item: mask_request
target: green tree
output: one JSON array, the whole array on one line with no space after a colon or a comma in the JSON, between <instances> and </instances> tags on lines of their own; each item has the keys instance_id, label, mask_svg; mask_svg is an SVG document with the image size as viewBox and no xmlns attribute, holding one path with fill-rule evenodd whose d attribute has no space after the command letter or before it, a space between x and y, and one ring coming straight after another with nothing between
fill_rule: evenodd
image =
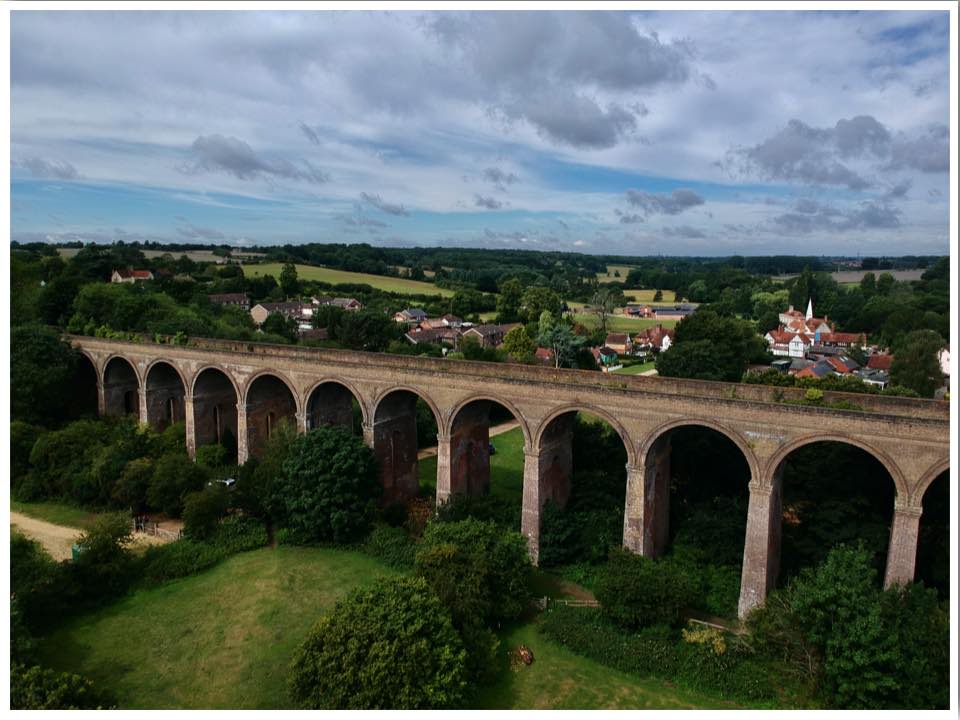
<instances>
[{"instance_id":1,"label":"green tree","mask_svg":"<svg viewBox=\"0 0 960 720\"><path fill-rule=\"evenodd\" d=\"M465 651L447 610L422 578L401 577L390 580L380 580L368 589L355 590L328 615L321 617L295 655L291 666L290 687L293 698L299 707L314 709L430 709L459 707L466 691Z\"/></svg>"},{"instance_id":2,"label":"green tree","mask_svg":"<svg viewBox=\"0 0 960 720\"><path fill-rule=\"evenodd\" d=\"M540 314L538 342L540 346L551 349L554 354L555 368L566 367L572 364L579 350L584 344L586 339L574 333L568 322L564 321L555 321L550 311L545 310Z\"/></svg>"},{"instance_id":3,"label":"green tree","mask_svg":"<svg viewBox=\"0 0 960 720\"><path fill-rule=\"evenodd\" d=\"M99 488L92 482L91 467L94 455L109 441L109 430L105 424L98 421L83 420L71 423L61 430L43 434L35 442L30 454L33 479L29 494L24 493L23 500L34 500L54 498L68 498L79 504L94 502L99 494Z\"/></svg>"},{"instance_id":4,"label":"green tree","mask_svg":"<svg viewBox=\"0 0 960 720\"><path fill-rule=\"evenodd\" d=\"M276 504L282 504L287 526L311 540L331 540L338 543L349 542L365 534L375 513L376 500L381 491L376 472L376 464L371 450L350 429L339 426L321 426L295 439L282 466L282 474L275 490Z\"/></svg>"},{"instance_id":5,"label":"green tree","mask_svg":"<svg viewBox=\"0 0 960 720\"><path fill-rule=\"evenodd\" d=\"M531 286L523 293L521 305L523 316L528 322L539 318L544 311L548 311L555 315L559 315L562 305L560 296L551 288L542 286Z\"/></svg>"},{"instance_id":6,"label":"green tree","mask_svg":"<svg viewBox=\"0 0 960 720\"><path fill-rule=\"evenodd\" d=\"M594 293L591 299L591 304L600 322L600 329L604 336L607 334L607 317L614 312L614 308L624 305L624 295L622 289L618 288L603 288Z\"/></svg>"},{"instance_id":7,"label":"green tree","mask_svg":"<svg viewBox=\"0 0 960 720\"><path fill-rule=\"evenodd\" d=\"M732 317L722 317L709 309L703 309L686 317L677 325L674 340L669 349L659 354L656 361L658 373L665 376L736 382L740 380L748 364L752 362L766 362L768 358L766 342L757 334L751 322Z\"/></svg>"},{"instance_id":8,"label":"green tree","mask_svg":"<svg viewBox=\"0 0 960 720\"><path fill-rule=\"evenodd\" d=\"M913 390L923 397L932 397L936 389L943 385L943 376L939 362L939 353L945 344L940 335L932 330L916 330L908 334L894 346L895 353L891 368L891 378L894 384L904 386Z\"/></svg>"},{"instance_id":9,"label":"green tree","mask_svg":"<svg viewBox=\"0 0 960 720\"><path fill-rule=\"evenodd\" d=\"M880 274L876 281L876 292L880 295L886 296L890 294L895 285L895 280L891 273L884 272Z\"/></svg>"},{"instance_id":10,"label":"green tree","mask_svg":"<svg viewBox=\"0 0 960 720\"><path fill-rule=\"evenodd\" d=\"M280 286L283 292L287 297L291 297L297 295L299 291L298 273L295 264L288 262L284 264L280 274Z\"/></svg>"},{"instance_id":11,"label":"green tree","mask_svg":"<svg viewBox=\"0 0 960 720\"><path fill-rule=\"evenodd\" d=\"M90 679L68 672L62 672L36 665L30 667L17 663L12 663L10 675L10 708L16 710L60 710L99 709L111 705L106 696L98 691Z\"/></svg>"},{"instance_id":12,"label":"green tree","mask_svg":"<svg viewBox=\"0 0 960 720\"><path fill-rule=\"evenodd\" d=\"M133 513L138 513L146 509L147 501L147 496L154 472L154 461L146 456L129 461L125 466L118 481L114 487L112 493L113 500L121 507L128 507Z\"/></svg>"},{"instance_id":13,"label":"green tree","mask_svg":"<svg viewBox=\"0 0 960 720\"><path fill-rule=\"evenodd\" d=\"M93 527L81 535L77 542L80 551L77 559L65 567L77 598L72 603L94 606L108 599L114 598L126 592L132 579L133 567L133 555L129 547L132 542L132 528L130 516L122 511L99 516Z\"/></svg>"},{"instance_id":14,"label":"green tree","mask_svg":"<svg viewBox=\"0 0 960 720\"><path fill-rule=\"evenodd\" d=\"M10 403L11 419L40 425L53 426L73 416L71 384L79 362L78 353L53 330L39 325L20 325L12 328L10 334Z\"/></svg>"},{"instance_id":15,"label":"green tree","mask_svg":"<svg viewBox=\"0 0 960 720\"><path fill-rule=\"evenodd\" d=\"M229 503L228 491L220 482L205 486L202 490L186 494L183 512L184 534L194 539L202 540L210 538L216 531L222 518L226 515Z\"/></svg>"},{"instance_id":16,"label":"green tree","mask_svg":"<svg viewBox=\"0 0 960 720\"><path fill-rule=\"evenodd\" d=\"M689 578L675 565L667 561L659 561L636 555L623 549L614 549L609 556L608 562L602 568L594 589L605 615L622 627L633 630L659 624L675 624L679 622L683 609L691 604L695 588Z\"/></svg>"},{"instance_id":17,"label":"green tree","mask_svg":"<svg viewBox=\"0 0 960 720\"><path fill-rule=\"evenodd\" d=\"M260 328L264 333L282 338L288 342L295 342L299 335L298 323L294 318L286 316L278 312L273 312L265 319Z\"/></svg>"},{"instance_id":18,"label":"green tree","mask_svg":"<svg viewBox=\"0 0 960 720\"><path fill-rule=\"evenodd\" d=\"M497 321L501 323L515 322L520 319L520 308L523 297L523 285L517 278L511 278L500 283L496 307L498 315Z\"/></svg>"},{"instance_id":19,"label":"green tree","mask_svg":"<svg viewBox=\"0 0 960 720\"><path fill-rule=\"evenodd\" d=\"M161 510L170 517L180 517L185 497L188 493L203 489L209 477L206 469L190 460L188 456L177 454L168 454L158 458L147 494L149 505Z\"/></svg>"},{"instance_id":20,"label":"green tree","mask_svg":"<svg viewBox=\"0 0 960 720\"><path fill-rule=\"evenodd\" d=\"M268 439L259 458L250 458L239 470L236 484L233 493L233 504L248 514L275 522L282 522L285 515L285 505L277 490L282 481L283 465L298 434L294 424L285 418L280 420Z\"/></svg>"},{"instance_id":21,"label":"green tree","mask_svg":"<svg viewBox=\"0 0 960 720\"><path fill-rule=\"evenodd\" d=\"M869 298L875 294L877 290L877 282L875 274L872 272L866 272L862 278L859 286L862 293L865 298Z\"/></svg>"},{"instance_id":22,"label":"green tree","mask_svg":"<svg viewBox=\"0 0 960 720\"><path fill-rule=\"evenodd\" d=\"M657 289L653 297L653 302L661 302L663 299L663 295L662 290L658 289Z\"/></svg>"},{"instance_id":23,"label":"green tree","mask_svg":"<svg viewBox=\"0 0 960 720\"><path fill-rule=\"evenodd\" d=\"M527 332L525 326L521 325L510 330L504 337L503 344L503 348L513 359L521 362L530 360L533 356L537 348L536 344Z\"/></svg>"},{"instance_id":24,"label":"green tree","mask_svg":"<svg viewBox=\"0 0 960 720\"><path fill-rule=\"evenodd\" d=\"M450 309L451 313L460 317L464 318L478 311L483 304L483 297L481 293L476 290L470 289L456 291L450 301Z\"/></svg>"}]
</instances>

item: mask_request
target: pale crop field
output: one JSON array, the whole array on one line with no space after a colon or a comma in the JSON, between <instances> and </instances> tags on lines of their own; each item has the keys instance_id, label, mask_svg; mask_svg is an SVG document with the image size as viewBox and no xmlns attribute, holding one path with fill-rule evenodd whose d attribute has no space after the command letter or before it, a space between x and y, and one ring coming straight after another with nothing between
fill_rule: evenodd
<instances>
[{"instance_id":1,"label":"pale crop field","mask_svg":"<svg viewBox=\"0 0 960 720\"><path fill-rule=\"evenodd\" d=\"M448 298L454 294L451 290L439 288L430 283L402 278L396 278L363 273L352 272L316 266L296 264L298 279L309 280L334 284L367 284L374 288L389 292L412 295L440 295ZM255 277L270 275L279 280L283 265L279 263L265 263L261 264L243 264L245 275Z\"/></svg>"}]
</instances>

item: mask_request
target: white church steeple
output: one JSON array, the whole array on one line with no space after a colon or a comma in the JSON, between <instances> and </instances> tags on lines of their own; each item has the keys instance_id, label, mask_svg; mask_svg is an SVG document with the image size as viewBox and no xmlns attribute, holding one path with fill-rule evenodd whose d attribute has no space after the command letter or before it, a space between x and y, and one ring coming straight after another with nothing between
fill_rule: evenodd
<instances>
[{"instance_id":1,"label":"white church steeple","mask_svg":"<svg viewBox=\"0 0 960 720\"><path fill-rule=\"evenodd\" d=\"M806 311L805 320L809 321L813 317L812 298L808 299L808 306Z\"/></svg>"}]
</instances>

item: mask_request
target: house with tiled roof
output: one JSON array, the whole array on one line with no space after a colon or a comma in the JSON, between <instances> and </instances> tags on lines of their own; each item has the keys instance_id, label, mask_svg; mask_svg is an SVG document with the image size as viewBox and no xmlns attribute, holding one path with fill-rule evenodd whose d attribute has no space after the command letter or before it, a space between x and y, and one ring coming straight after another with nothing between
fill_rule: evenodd
<instances>
[{"instance_id":1,"label":"house with tiled roof","mask_svg":"<svg viewBox=\"0 0 960 720\"><path fill-rule=\"evenodd\" d=\"M302 329L310 329L313 311L313 304L297 301L289 301L287 302L266 302L256 304L250 311L251 317L258 326L262 325L270 315L276 313L292 319L296 320Z\"/></svg>"},{"instance_id":2,"label":"house with tiled roof","mask_svg":"<svg viewBox=\"0 0 960 720\"><path fill-rule=\"evenodd\" d=\"M867 360L867 369L889 372L891 368L894 357L894 355L887 353L873 353Z\"/></svg>"},{"instance_id":3,"label":"house with tiled roof","mask_svg":"<svg viewBox=\"0 0 960 720\"><path fill-rule=\"evenodd\" d=\"M618 355L612 348L605 346L601 347L595 347L591 348L591 352L597 365L601 371L606 372L621 366Z\"/></svg>"},{"instance_id":4,"label":"house with tiled roof","mask_svg":"<svg viewBox=\"0 0 960 720\"><path fill-rule=\"evenodd\" d=\"M111 277L111 283L134 283L140 281L151 281L155 278L153 274L150 270L138 269L131 269L127 269L113 270Z\"/></svg>"},{"instance_id":5,"label":"house with tiled roof","mask_svg":"<svg viewBox=\"0 0 960 720\"><path fill-rule=\"evenodd\" d=\"M808 348L812 345L812 339L803 333L792 333L786 330L782 324L777 330L771 330L765 336L771 352L774 356L781 356L795 358L805 358Z\"/></svg>"},{"instance_id":6,"label":"house with tiled roof","mask_svg":"<svg viewBox=\"0 0 960 720\"><path fill-rule=\"evenodd\" d=\"M550 366L555 366L555 351L549 348L538 347L533 355L539 364Z\"/></svg>"},{"instance_id":7,"label":"house with tiled roof","mask_svg":"<svg viewBox=\"0 0 960 720\"><path fill-rule=\"evenodd\" d=\"M231 306L240 307L247 311L250 304L250 299L247 293L221 293L219 294L209 294L208 298L212 303L224 306Z\"/></svg>"},{"instance_id":8,"label":"house with tiled roof","mask_svg":"<svg viewBox=\"0 0 960 720\"><path fill-rule=\"evenodd\" d=\"M662 324L657 324L642 331L634 335L633 342L634 346L637 350L649 352L662 352L667 350L672 344L675 330L664 328Z\"/></svg>"},{"instance_id":9,"label":"house with tiled roof","mask_svg":"<svg viewBox=\"0 0 960 720\"><path fill-rule=\"evenodd\" d=\"M394 320L397 322L402 322L410 324L419 324L427 318L427 314L422 308L408 308L394 314Z\"/></svg>"},{"instance_id":10,"label":"house with tiled roof","mask_svg":"<svg viewBox=\"0 0 960 720\"><path fill-rule=\"evenodd\" d=\"M474 326L464 331L462 337L475 337L483 348L492 347L496 347L502 344L504 336L511 330L521 325L518 323L510 323L508 324L483 324Z\"/></svg>"},{"instance_id":11,"label":"house with tiled roof","mask_svg":"<svg viewBox=\"0 0 960 720\"><path fill-rule=\"evenodd\" d=\"M630 354L633 350L633 346L629 333L609 333L606 337L604 345L609 348L620 354Z\"/></svg>"}]
</instances>

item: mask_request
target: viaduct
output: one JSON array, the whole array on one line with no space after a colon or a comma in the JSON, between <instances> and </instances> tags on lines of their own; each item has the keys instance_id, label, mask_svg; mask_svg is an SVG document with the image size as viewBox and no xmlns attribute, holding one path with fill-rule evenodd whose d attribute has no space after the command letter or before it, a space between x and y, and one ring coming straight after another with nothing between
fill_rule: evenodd
<instances>
[{"instance_id":1,"label":"viaduct","mask_svg":"<svg viewBox=\"0 0 960 720\"><path fill-rule=\"evenodd\" d=\"M780 551L782 477L785 460L798 448L818 441L838 441L861 448L879 460L889 473L896 490L884 583L913 581L923 495L931 482L949 469L950 432L949 403L881 396L824 393L826 400L843 397L863 410L845 410L783 403L803 392L794 388L629 376L506 364L446 360L349 351L195 339L184 345L124 342L71 335L71 343L90 360L97 376L98 410L103 415L138 414L141 421L159 427L183 420L190 454L200 445L219 442L229 431L237 440L239 463L258 453L281 417L294 420L300 433L324 423L352 424L354 399L363 415L363 437L378 459L385 498L396 500L416 495L418 487L415 403L419 397L431 407L438 429L437 503L456 493L483 494L489 486L488 430L490 405L499 403L514 415L525 438L521 527L534 563L538 559L541 511L547 499L562 505L570 493L572 421L579 410L606 420L622 437L627 455L623 545L636 553L654 557L664 551L668 536L671 431L682 426L704 426L723 434L740 449L750 470L748 515L744 544L739 611L742 616L763 601L776 582Z\"/></svg>"}]
</instances>

